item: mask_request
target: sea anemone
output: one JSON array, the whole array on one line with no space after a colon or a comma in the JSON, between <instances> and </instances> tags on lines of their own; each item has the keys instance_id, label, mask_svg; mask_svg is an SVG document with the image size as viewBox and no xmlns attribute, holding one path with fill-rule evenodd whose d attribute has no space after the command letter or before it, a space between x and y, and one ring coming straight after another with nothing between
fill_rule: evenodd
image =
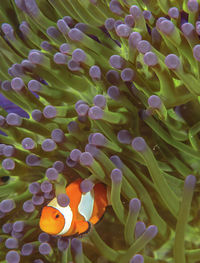
<instances>
[{"instance_id":1,"label":"sea anemone","mask_svg":"<svg viewBox=\"0 0 200 263\"><path fill-rule=\"evenodd\" d=\"M120 0L59 0L8 0L1 1L0 12L1 27L0 42L0 78L1 84L0 107L0 214L1 221L0 238L0 261L9 263L28 262L40 263L49 262L104 263L108 262L131 263L192 263L199 262L200 254L199 192L200 146L200 117L199 113L200 79L200 33L199 2L195 0L184 1L166 0L161 1L149 0L142 1ZM66 204L70 201L63 194L66 185L79 178L83 178L82 188L83 192L90 191L96 182L102 182L111 189L111 206L107 208L103 219L85 235L71 238L48 235L39 229L39 220L42 207L55 197Z\"/></svg>"}]
</instances>

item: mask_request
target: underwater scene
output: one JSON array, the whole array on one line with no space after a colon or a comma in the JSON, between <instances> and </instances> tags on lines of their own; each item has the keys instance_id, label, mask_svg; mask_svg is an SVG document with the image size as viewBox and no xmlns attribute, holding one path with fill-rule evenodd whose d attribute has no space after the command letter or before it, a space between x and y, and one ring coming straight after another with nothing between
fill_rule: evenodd
<instances>
[{"instance_id":1,"label":"underwater scene","mask_svg":"<svg viewBox=\"0 0 200 263\"><path fill-rule=\"evenodd\" d=\"M200 0L17 0L0 0L0 263L200 263Z\"/></svg>"}]
</instances>

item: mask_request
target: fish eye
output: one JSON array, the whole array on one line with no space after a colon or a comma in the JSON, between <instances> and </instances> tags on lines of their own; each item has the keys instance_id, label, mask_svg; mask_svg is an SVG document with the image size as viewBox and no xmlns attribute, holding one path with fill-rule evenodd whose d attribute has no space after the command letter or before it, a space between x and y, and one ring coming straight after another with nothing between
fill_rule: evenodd
<instances>
[{"instance_id":1,"label":"fish eye","mask_svg":"<svg viewBox=\"0 0 200 263\"><path fill-rule=\"evenodd\" d=\"M59 214L56 214L55 218L59 218Z\"/></svg>"}]
</instances>

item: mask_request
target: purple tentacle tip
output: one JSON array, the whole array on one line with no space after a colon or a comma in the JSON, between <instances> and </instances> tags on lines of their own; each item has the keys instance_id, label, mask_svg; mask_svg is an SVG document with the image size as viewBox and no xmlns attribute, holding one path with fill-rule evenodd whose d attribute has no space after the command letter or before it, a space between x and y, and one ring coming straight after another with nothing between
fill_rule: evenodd
<instances>
[{"instance_id":1,"label":"purple tentacle tip","mask_svg":"<svg viewBox=\"0 0 200 263\"><path fill-rule=\"evenodd\" d=\"M84 52L85 51L79 48L78 48L74 50L72 54L72 59L77 62L85 62L86 58L86 53Z\"/></svg>"},{"instance_id":2,"label":"purple tentacle tip","mask_svg":"<svg viewBox=\"0 0 200 263\"><path fill-rule=\"evenodd\" d=\"M45 181L41 183L41 188L42 192L46 193L51 192L51 191L53 188L52 184L50 183L51 182Z\"/></svg>"},{"instance_id":3,"label":"purple tentacle tip","mask_svg":"<svg viewBox=\"0 0 200 263\"><path fill-rule=\"evenodd\" d=\"M130 261L129 263L144 263L144 259L142 255L138 254L136 254Z\"/></svg>"},{"instance_id":4,"label":"purple tentacle tip","mask_svg":"<svg viewBox=\"0 0 200 263\"><path fill-rule=\"evenodd\" d=\"M87 166L91 166L94 160L92 156L89 152L83 152L82 154L81 152L80 159L80 163L83 165Z\"/></svg>"},{"instance_id":5,"label":"purple tentacle tip","mask_svg":"<svg viewBox=\"0 0 200 263\"><path fill-rule=\"evenodd\" d=\"M68 248L69 244L69 240L65 238L62 237L58 239L57 242L57 246L60 251L64 251Z\"/></svg>"},{"instance_id":6,"label":"purple tentacle tip","mask_svg":"<svg viewBox=\"0 0 200 263\"><path fill-rule=\"evenodd\" d=\"M2 167L6 170L14 170L15 168L15 161L9 158L7 158L3 160L2 163Z\"/></svg>"},{"instance_id":7,"label":"purple tentacle tip","mask_svg":"<svg viewBox=\"0 0 200 263\"><path fill-rule=\"evenodd\" d=\"M6 240L5 244L6 248L10 249L14 249L18 248L18 240L15 238L10 238L6 239Z\"/></svg>"},{"instance_id":8,"label":"purple tentacle tip","mask_svg":"<svg viewBox=\"0 0 200 263\"><path fill-rule=\"evenodd\" d=\"M200 61L200 45L198 44L199 45L195 45L193 49L193 54L194 58L198 61Z\"/></svg>"},{"instance_id":9,"label":"purple tentacle tip","mask_svg":"<svg viewBox=\"0 0 200 263\"><path fill-rule=\"evenodd\" d=\"M110 86L107 91L108 94L110 98L112 98L114 100L119 100L120 98L120 91L118 87L116 86Z\"/></svg>"},{"instance_id":10,"label":"purple tentacle tip","mask_svg":"<svg viewBox=\"0 0 200 263\"><path fill-rule=\"evenodd\" d=\"M133 81L135 74L134 70L133 70L130 68L126 68L122 70L121 73L121 79L125 82L129 82Z\"/></svg>"},{"instance_id":11,"label":"purple tentacle tip","mask_svg":"<svg viewBox=\"0 0 200 263\"><path fill-rule=\"evenodd\" d=\"M84 36L84 34L79 29L75 28L71 29L68 33L69 38L74 41L78 41L78 42L82 40Z\"/></svg>"},{"instance_id":12,"label":"purple tentacle tip","mask_svg":"<svg viewBox=\"0 0 200 263\"><path fill-rule=\"evenodd\" d=\"M101 152L100 151L95 145L91 144L87 144L85 147L85 151L88 152L94 157L99 156L97 155Z\"/></svg>"},{"instance_id":13,"label":"purple tentacle tip","mask_svg":"<svg viewBox=\"0 0 200 263\"><path fill-rule=\"evenodd\" d=\"M116 31L116 32L119 37L128 38L130 34L131 30L131 29L128 25L124 24L121 24L117 26Z\"/></svg>"},{"instance_id":14,"label":"purple tentacle tip","mask_svg":"<svg viewBox=\"0 0 200 263\"><path fill-rule=\"evenodd\" d=\"M1 26L1 28L6 37L12 41L15 40L14 31L11 25L7 23L3 23Z\"/></svg>"},{"instance_id":15,"label":"purple tentacle tip","mask_svg":"<svg viewBox=\"0 0 200 263\"><path fill-rule=\"evenodd\" d=\"M34 120L38 122L41 121L43 115L41 111L37 109L36 109L32 111L31 115Z\"/></svg>"},{"instance_id":16,"label":"purple tentacle tip","mask_svg":"<svg viewBox=\"0 0 200 263\"><path fill-rule=\"evenodd\" d=\"M9 145L7 146L6 146L3 148L3 152L4 156L8 157L12 157L13 156L15 152L15 148L13 146Z\"/></svg>"},{"instance_id":17,"label":"purple tentacle tip","mask_svg":"<svg viewBox=\"0 0 200 263\"><path fill-rule=\"evenodd\" d=\"M90 108L88 112L89 117L94 120L97 120L102 119L104 113L102 109L101 108L97 106L94 106Z\"/></svg>"},{"instance_id":18,"label":"purple tentacle tip","mask_svg":"<svg viewBox=\"0 0 200 263\"><path fill-rule=\"evenodd\" d=\"M134 150L139 152L143 152L147 149L147 145L145 141L142 137L137 137L135 138L134 138L132 142L132 146Z\"/></svg>"},{"instance_id":19,"label":"purple tentacle tip","mask_svg":"<svg viewBox=\"0 0 200 263\"><path fill-rule=\"evenodd\" d=\"M167 35L171 35L173 32L175 27L173 23L170 21L166 19L160 23L159 28L163 33Z\"/></svg>"},{"instance_id":20,"label":"purple tentacle tip","mask_svg":"<svg viewBox=\"0 0 200 263\"><path fill-rule=\"evenodd\" d=\"M26 243L28 244L25 244L22 246L21 253L23 256L27 256L31 255L34 249L34 246L32 244Z\"/></svg>"},{"instance_id":21,"label":"purple tentacle tip","mask_svg":"<svg viewBox=\"0 0 200 263\"><path fill-rule=\"evenodd\" d=\"M22 123L22 119L18 114L14 113L9 113L6 117L6 121L8 125L13 126L20 126Z\"/></svg>"},{"instance_id":22,"label":"purple tentacle tip","mask_svg":"<svg viewBox=\"0 0 200 263\"><path fill-rule=\"evenodd\" d=\"M33 16L37 16L39 13L39 9L37 5L35 0L26 0L25 2L24 0L26 8L29 14Z\"/></svg>"},{"instance_id":23,"label":"purple tentacle tip","mask_svg":"<svg viewBox=\"0 0 200 263\"><path fill-rule=\"evenodd\" d=\"M30 184L29 185L29 192L33 194L36 194L40 192L40 184L38 182L34 182Z\"/></svg>"},{"instance_id":24,"label":"purple tentacle tip","mask_svg":"<svg viewBox=\"0 0 200 263\"><path fill-rule=\"evenodd\" d=\"M77 112L79 116L86 116L87 115L89 110L89 106L86 104L81 104L76 108L76 112Z\"/></svg>"},{"instance_id":25,"label":"purple tentacle tip","mask_svg":"<svg viewBox=\"0 0 200 263\"><path fill-rule=\"evenodd\" d=\"M139 238L144 232L146 228L145 223L141 221L138 221L135 226L135 239Z\"/></svg>"},{"instance_id":26,"label":"purple tentacle tip","mask_svg":"<svg viewBox=\"0 0 200 263\"><path fill-rule=\"evenodd\" d=\"M56 64L58 64L63 65L61 64L65 65L67 63L68 57L68 56L62 53L58 52L56 54L55 52L53 59Z\"/></svg>"},{"instance_id":27,"label":"purple tentacle tip","mask_svg":"<svg viewBox=\"0 0 200 263\"><path fill-rule=\"evenodd\" d=\"M187 6L189 10L189 11L194 13L198 11L199 9L199 5L197 1L195 0L190 0L187 2Z\"/></svg>"},{"instance_id":28,"label":"purple tentacle tip","mask_svg":"<svg viewBox=\"0 0 200 263\"><path fill-rule=\"evenodd\" d=\"M158 96L154 95L150 96L148 99L148 103L150 107L160 109L161 105L162 105L162 101L161 100Z\"/></svg>"},{"instance_id":29,"label":"purple tentacle tip","mask_svg":"<svg viewBox=\"0 0 200 263\"><path fill-rule=\"evenodd\" d=\"M104 96L100 94L96 95L93 99L93 102L95 106L97 106L103 109L104 108L106 107L106 100L105 96Z\"/></svg>"},{"instance_id":30,"label":"purple tentacle tip","mask_svg":"<svg viewBox=\"0 0 200 263\"><path fill-rule=\"evenodd\" d=\"M144 19L148 21L152 18L152 13L150 11L146 10L144 10L143 13Z\"/></svg>"},{"instance_id":31,"label":"purple tentacle tip","mask_svg":"<svg viewBox=\"0 0 200 263\"><path fill-rule=\"evenodd\" d=\"M11 235L13 238L20 239L24 236L24 233L22 232L16 232L13 230L12 229Z\"/></svg>"},{"instance_id":32,"label":"purple tentacle tip","mask_svg":"<svg viewBox=\"0 0 200 263\"><path fill-rule=\"evenodd\" d=\"M129 37L129 44L132 48L136 48L137 44L138 44L138 42L142 40L142 37L140 33L138 32L132 32Z\"/></svg>"},{"instance_id":33,"label":"purple tentacle tip","mask_svg":"<svg viewBox=\"0 0 200 263\"><path fill-rule=\"evenodd\" d=\"M119 15L119 16L123 14L123 12L121 4L116 0L111 0L110 3L109 7L110 7L111 12L115 13L113 14Z\"/></svg>"},{"instance_id":34,"label":"purple tentacle tip","mask_svg":"<svg viewBox=\"0 0 200 263\"><path fill-rule=\"evenodd\" d=\"M12 228L13 224L11 223L5 223L4 225L3 223L2 229L3 233L6 233L7 234L11 232L12 230Z\"/></svg>"},{"instance_id":35,"label":"purple tentacle tip","mask_svg":"<svg viewBox=\"0 0 200 263\"><path fill-rule=\"evenodd\" d=\"M39 64L39 65L43 63L44 61L44 56L41 52L37 51L31 51L28 56L29 61L34 64Z\"/></svg>"},{"instance_id":36,"label":"purple tentacle tip","mask_svg":"<svg viewBox=\"0 0 200 263\"><path fill-rule=\"evenodd\" d=\"M60 129L54 129L51 133L51 137L56 143L60 143L64 141L65 137L64 132Z\"/></svg>"},{"instance_id":37,"label":"purple tentacle tip","mask_svg":"<svg viewBox=\"0 0 200 263\"><path fill-rule=\"evenodd\" d=\"M6 257L7 263L19 263L20 261L20 256L18 252L14 250L10 250L6 255Z\"/></svg>"},{"instance_id":38,"label":"purple tentacle tip","mask_svg":"<svg viewBox=\"0 0 200 263\"><path fill-rule=\"evenodd\" d=\"M74 71L78 71L82 68L80 68L80 63L72 59L70 59L67 64L67 65L69 69L69 70Z\"/></svg>"},{"instance_id":39,"label":"purple tentacle tip","mask_svg":"<svg viewBox=\"0 0 200 263\"><path fill-rule=\"evenodd\" d=\"M69 205L70 201L69 197L65 194L58 194L57 199L58 204L62 207L67 207Z\"/></svg>"},{"instance_id":40,"label":"purple tentacle tip","mask_svg":"<svg viewBox=\"0 0 200 263\"><path fill-rule=\"evenodd\" d=\"M150 52L145 53L144 57L143 58L145 64L149 66L154 66L158 64L158 59L155 53L154 53L150 51Z\"/></svg>"},{"instance_id":41,"label":"purple tentacle tip","mask_svg":"<svg viewBox=\"0 0 200 263\"><path fill-rule=\"evenodd\" d=\"M141 207L141 203L139 199L135 198L134 198L130 200L129 204L129 208L130 212L134 213L138 213L139 212Z\"/></svg>"},{"instance_id":42,"label":"purple tentacle tip","mask_svg":"<svg viewBox=\"0 0 200 263\"><path fill-rule=\"evenodd\" d=\"M121 57L118 55L112 55L109 60L110 64L113 68L120 69L122 69L125 65L125 60Z\"/></svg>"},{"instance_id":43,"label":"purple tentacle tip","mask_svg":"<svg viewBox=\"0 0 200 263\"><path fill-rule=\"evenodd\" d=\"M65 22L66 22L69 27L73 27L75 23L75 21L69 16L64 16L63 18Z\"/></svg>"},{"instance_id":44,"label":"purple tentacle tip","mask_svg":"<svg viewBox=\"0 0 200 263\"><path fill-rule=\"evenodd\" d=\"M128 130L120 130L117 135L117 138L120 143L125 144L130 144L132 140L132 136Z\"/></svg>"},{"instance_id":45,"label":"purple tentacle tip","mask_svg":"<svg viewBox=\"0 0 200 263\"><path fill-rule=\"evenodd\" d=\"M21 91L24 86L24 83L22 79L18 77L14 78L13 78L11 82L11 85L12 89L16 91L17 92Z\"/></svg>"},{"instance_id":46,"label":"purple tentacle tip","mask_svg":"<svg viewBox=\"0 0 200 263\"><path fill-rule=\"evenodd\" d=\"M49 105L45 107L43 111L43 116L44 114L45 118L50 119L56 117L57 113L56 108L53 106Z\"/></svg>"},{"instance_id":47,"label":"purple tentacle tip","mask_svg":"<svg viewBox=\"0 0 200 263\"><path fill-rule=\"evenodd\" d=\"M168 11L168 15L172 18L177 19L179 16L179 11L177 7L171 7Z\"/></svg>"},{"instance_id":48,"label":"purple tentacle tip","mask_svg":"<svg viewBox=\"0 0 200 263\"><path fill-rule=\"evenodd\" d=\"M35 209L35 205L34 207L32 200L28 200L24 202L23 206L23 210L28 213L32 213Z\"/></svg>"},{"instance_id":49,"label":"purple tentacle tip","mask_svg":"<svg viewBox=\"0 0 200 263\"><path fill-rule=\"evenodd\" d=\"M32 200L33 204L36 206L42 205L44 202L44 196L40 195L33 195Z\"/></svg>"},{"instance_id":50,"label":"purple tentacle tip","mask_svg":"<svg viewBox=\"0 0 200 263\"><path fill-rule=\"evenodd\" d=\"M67 34L69 30L69 28L67 24L64 19L59 19L57 22L57 26L61 33L63 34Z\"/></svg>"},{"instance_id":51,"label":"purple tentacle tip","mask_svg":"<svg viewBox=\"0 0 200 263\"><path fill-rule=\"evenodd\" d=\"M48 243L43 243L39 246L39 250L40 254L45 255L46 255L50 254L51 250L52 250L50 244Z\"/></svg>"},{"instance_id":52,"label":"purple tentacle tip","mask_svg":"<svg viewBox=\"0 0 200 263\"><path fill-rule=\"evenodd\" d=\"M13 230L16 232L22 232L23 230L25 225L24 221L16 221L13 225Z\"/></svg>"},{"instance_id":53,"label":"purple tentacle tip","mask_svg":"<svg viewBox=\"0 0 200 263\"><path fill-rule=\"evenodd\" d=\"M58 177L58 171L54 168L48 168L46 171L45 175L46 175L49 180L56 180Z\"/></svg>"},{"instance_id":54,"label":"purple tentacle tip","mask_svg":"<svg viewBox=\"0 0 200 263\"><path fill-rule=\"evenodd\" d=\"M79 149L75 149L71 151L70 156L71 159L76 162L80 160L81 152Z\"/></svg>"},{"instance_id":55,"label":"purple tentacle tip","mask_svg":"<svg viewBox=\"0 0 200 263\"><path fill-rule=\"evenodd\" d=\"M40 233L38 237L38 241L42 243L44 243L49 242L50 238L49 234L45 233Z\"/></svg>"},{"instance_id":56,"label":"purple tentacle tip","mask_svg":"<svg viewBox=\"0 0 200 263\"><path fill-rule=\"evenodd\" d=\"M82 252L82 243L79 239L75 238L74 237L71 241L71 246L73 250L74 250L76 254L82 254L83 250Z\"/></svg>"},{"instance_id":57,"label":"purple tentacle tip","mask_svg":"<svg viewBox=\"0 0 200 263\"><path fill-rule=\"evenodd\" d=\"M149 42L145 40L142 40L137 43L137 48L140 53L144 54L151 51L151 44Z\"/></svg>"},{"instance_id":58,"label":"purple tentacle tip","mask_svg":"<svg viewBox=\"0 0 200 263\"><path fill-rule=\"evenodd\" d=\"M109 31L113 30L114 28L115 19L113 18L107 18L105 22L105 28Z\"/></svg>"},{"instance_id":59,"label":"purple tentacle tip","mask_svg":"<svg viewBox=\"0 0 200 263\"><path fill-rule=\"evenodd\" d=\"M157 226L153 225L151 225L145 230L144 234L147 238L152 239L157 235L158 231L158 230Z\"/></svg>"},{"instance_id":60,"label":"purple tentacle tip","mask_svg":"<svg viewBox=\"0 0 200 263\"><path fill-rule=\"evenodd\" d=\"M91 66L89 70L89 74L92 79L96 80L100 80L101 78L101 70L99 66L95 65L93 66Z\"/></svg>"},{"instance_id":61,"label":"purple tentacle tip","mask_svg":"<svg viewBox=\"0 0 200 263\"><path fill-rule=\"evenodd\" d=\"M138 20L142 15L142 13L140 9L137 5L133 5L129 8L131 9L129 10L131 15L134 17L134 20Z\"/></svg>"},{"instance_id":62,"label":"purple tentacle tip","mask_svg":"<svg viewBox=\"0 0 200 263\"><path fill-rule=\"evenodd\" d=\"M135 23L134 19L132 15L126 15L124 20L126 25L130 27L130 28L133 27L134 27Z\"/></svg>"},{"instance_id":63,"label":"purple tentacle tip","mask_svg":"<svg viewBox=\"0 0 200 263\"><path fill-rule=\"evenodd\" d=\"M115 183L120 183L122 181L122 177L123 175L120 169L116 168L112 170L111 174L111 178L114 184Z\"/></svg>"},{"instance_id":64,"label":"purple tentacle tip","mask_svg":"<svg viewBox=\"0 0 200 263\"><path fill-rule=\"evenodd\" d=\"M66 162L67 166L72 168L76 166L77 164L77 162L72 160L69 156L68 156L66 160Z\"/></svg>"},{"instance_id":65,"label":"purple tentacle tip","mask_svg":"<svg viewBox=\"0 0 200 263\"><path fill-rule=\"evenodd\" d=\"M68 54L70 52L71 48L69 44L65 43L61 44L59 49L61 53L66 54Z\"/></svg>"},{"instance_id":66,"label":"purple tentacle tip","mask_svg":"<svg viewBox=\"0 0 200 263\"><path fill-rule=\"evenodd\" d=\"M82 181L80 185L80 186L82 193L86 193L92 190L94 186L94 184L91 180L87 179L86 179Z\"/></svg>"},{"instance_id":67,"label":"purple tentacle tip","mask_svg":"<svg viewBox=\"0 0 200 263\"><path fill-rule=\"evenodd\" d=\"M48 27L46 31L48 35L52 38L57 39L60 37L61 37L61 33L60 32L56 27L52 26Z\"/></svg>"},{"instance_id":68,"label":"purple tentacle tip","mask_svg":"<svg viewBox=\"0 0 200 263\"><path fill-rule=\"evenodd\" d=\"M156 22L156 28L159 29L160 29L160 26L162 22L166 20L166 18L164 17L159 17Z\"/></svg>"},{"instance_id":69,"label":"purple tentacle tip","mask_svg":"<svg viewBox=\"0 0 200 263\"><path fill-rule=\"evenodd\" d=\"M91 143L95 145L96 146L104 146L106 144L107 140L105 136L103 134L99 133L94 133L91 139Z\"/></svg>"},{"instance_id":70,"label":"purple tentacle tip","mask_svg":"<svg viewBox=\"0 0 200 263\"><path fill-rule=\"evenodd\" d=\"M26 164L29 166L39 166L40 164L40 158L37 156L33 154L31 154L27 156L26 159Z\"/></svg>"},{"instance_id":71,"label":"purple tentacle tip","mask_svg":"<svg viewBox=\"0 0 200 263\"><path fill-rule=\"evenodd\" d=\"M122 169L123 165L123 164L121 160L117 155L114 155L110 157L110 160L114 163L117 168Z\"/></svg>"},{"instance_id":72,"label":"purple tentacle tip","mask_svg":"<svg viewBox=\"0 0 200 263\"><path fill-rule=\"evenodd\" d=\"M26 138L24 138L21 143L23 148L27 150L31 150L35 148L35 143L33 139L28 137Z\"/></svg>"},{"instance_id":73,"label":"purple tentacle tip","mask_svg":"<svg viewBox=\"0 0 200 263\"><path fill-rule=\"evenodd\" d=\"M170 69L174 69L174 70L179 68L180 64L180 59L174 54L168 54L170 55L166 56L165 61L166 66Z\"/></svg>"},{"instance_id":74,"label":"purple tentacle tip","mask_svg":"<svg viewBox=\"0 0 200 263\"><path fill-rule=\"evenodd\" d=\"M56 161L55 163L54 161L53 168L55 168L60 174L64 169L64 163L61 161Z\"/></svg>"},{"instance_id":75,"label":"purple tentacle tip","mask_svg":"<svg viewBox=\"0 0 200 263\"><path fill-rule=\"evenodd\" d=\"M56 143L51 139L45 139L42 143L41 148L42 146L43 151L48 152L50 152L56 149Z\"/></svg>"},{"instance_id":76,"label":"purple tentacle tip","mask_svg":"<svg viewBox=\"0 0 200 263\"><path fill-rule=\"evenodd\" d=\"M190 35L192 35L195 31L195 26L194 28L193 24L189 23L184 23L181 27L181 29L183 33L186 37L190 37Z\"/></svg>"},{"instance_id":77,"label":"purple tentacle tip","mask_svg":"<svg viewBox=\"0 0 200 263\"><path fill-rule=\"evenodd\" d=\"M185 180L185 188L193 190L195 186L196 182L196 177L193 175L188 175Z\"/></svg>"},{"instance_id":78,"label":"purple tentacle tip","mask_svg":"<svg viewBox=\"0 0 200 263\"><path fill-rule=\"evenodd\" d=\"M8 213L14 209L15 207L15 203L12 199L9 199L1 201L0 206L0 211L4 213Z\"/></svg>"},{"instance_id":79,"label":"purple tentacle tip","mask_svg":"<svg viewBox=\"0 0 200 263\"><path fill-rule=\"evenodd\" d=\"M42 49L46 50L47 51L51 51L53 48L51 44L47 41L42 41L40 45Z\"/></svg>"}]
</instances>

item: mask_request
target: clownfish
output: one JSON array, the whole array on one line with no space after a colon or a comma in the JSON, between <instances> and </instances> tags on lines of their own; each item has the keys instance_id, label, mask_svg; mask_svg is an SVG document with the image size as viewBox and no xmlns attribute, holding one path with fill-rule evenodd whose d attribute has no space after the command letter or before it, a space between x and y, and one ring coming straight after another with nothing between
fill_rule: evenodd
<instances>
[{"instance_id":1,"label":"clownfish","mask_svg":"<svg viewBox=\"0 0 200 263\"><path fill-rule=\"evenodd\" d=\"M69 205L65 207L61 207L58 203L56 197L49 202L46 206L42 208L39 224L42 231L52 235L67 236L78 236L89 232L91 225L98 223L103 216L106 208L110 204L109 197L110 192L108 188L103 183L99 183L95 184L92 190L86 193L82 193L80 186L82 179L78 179L70 184L66 187L66 193L69 198Z\"/></svg>"}]
</instances>

